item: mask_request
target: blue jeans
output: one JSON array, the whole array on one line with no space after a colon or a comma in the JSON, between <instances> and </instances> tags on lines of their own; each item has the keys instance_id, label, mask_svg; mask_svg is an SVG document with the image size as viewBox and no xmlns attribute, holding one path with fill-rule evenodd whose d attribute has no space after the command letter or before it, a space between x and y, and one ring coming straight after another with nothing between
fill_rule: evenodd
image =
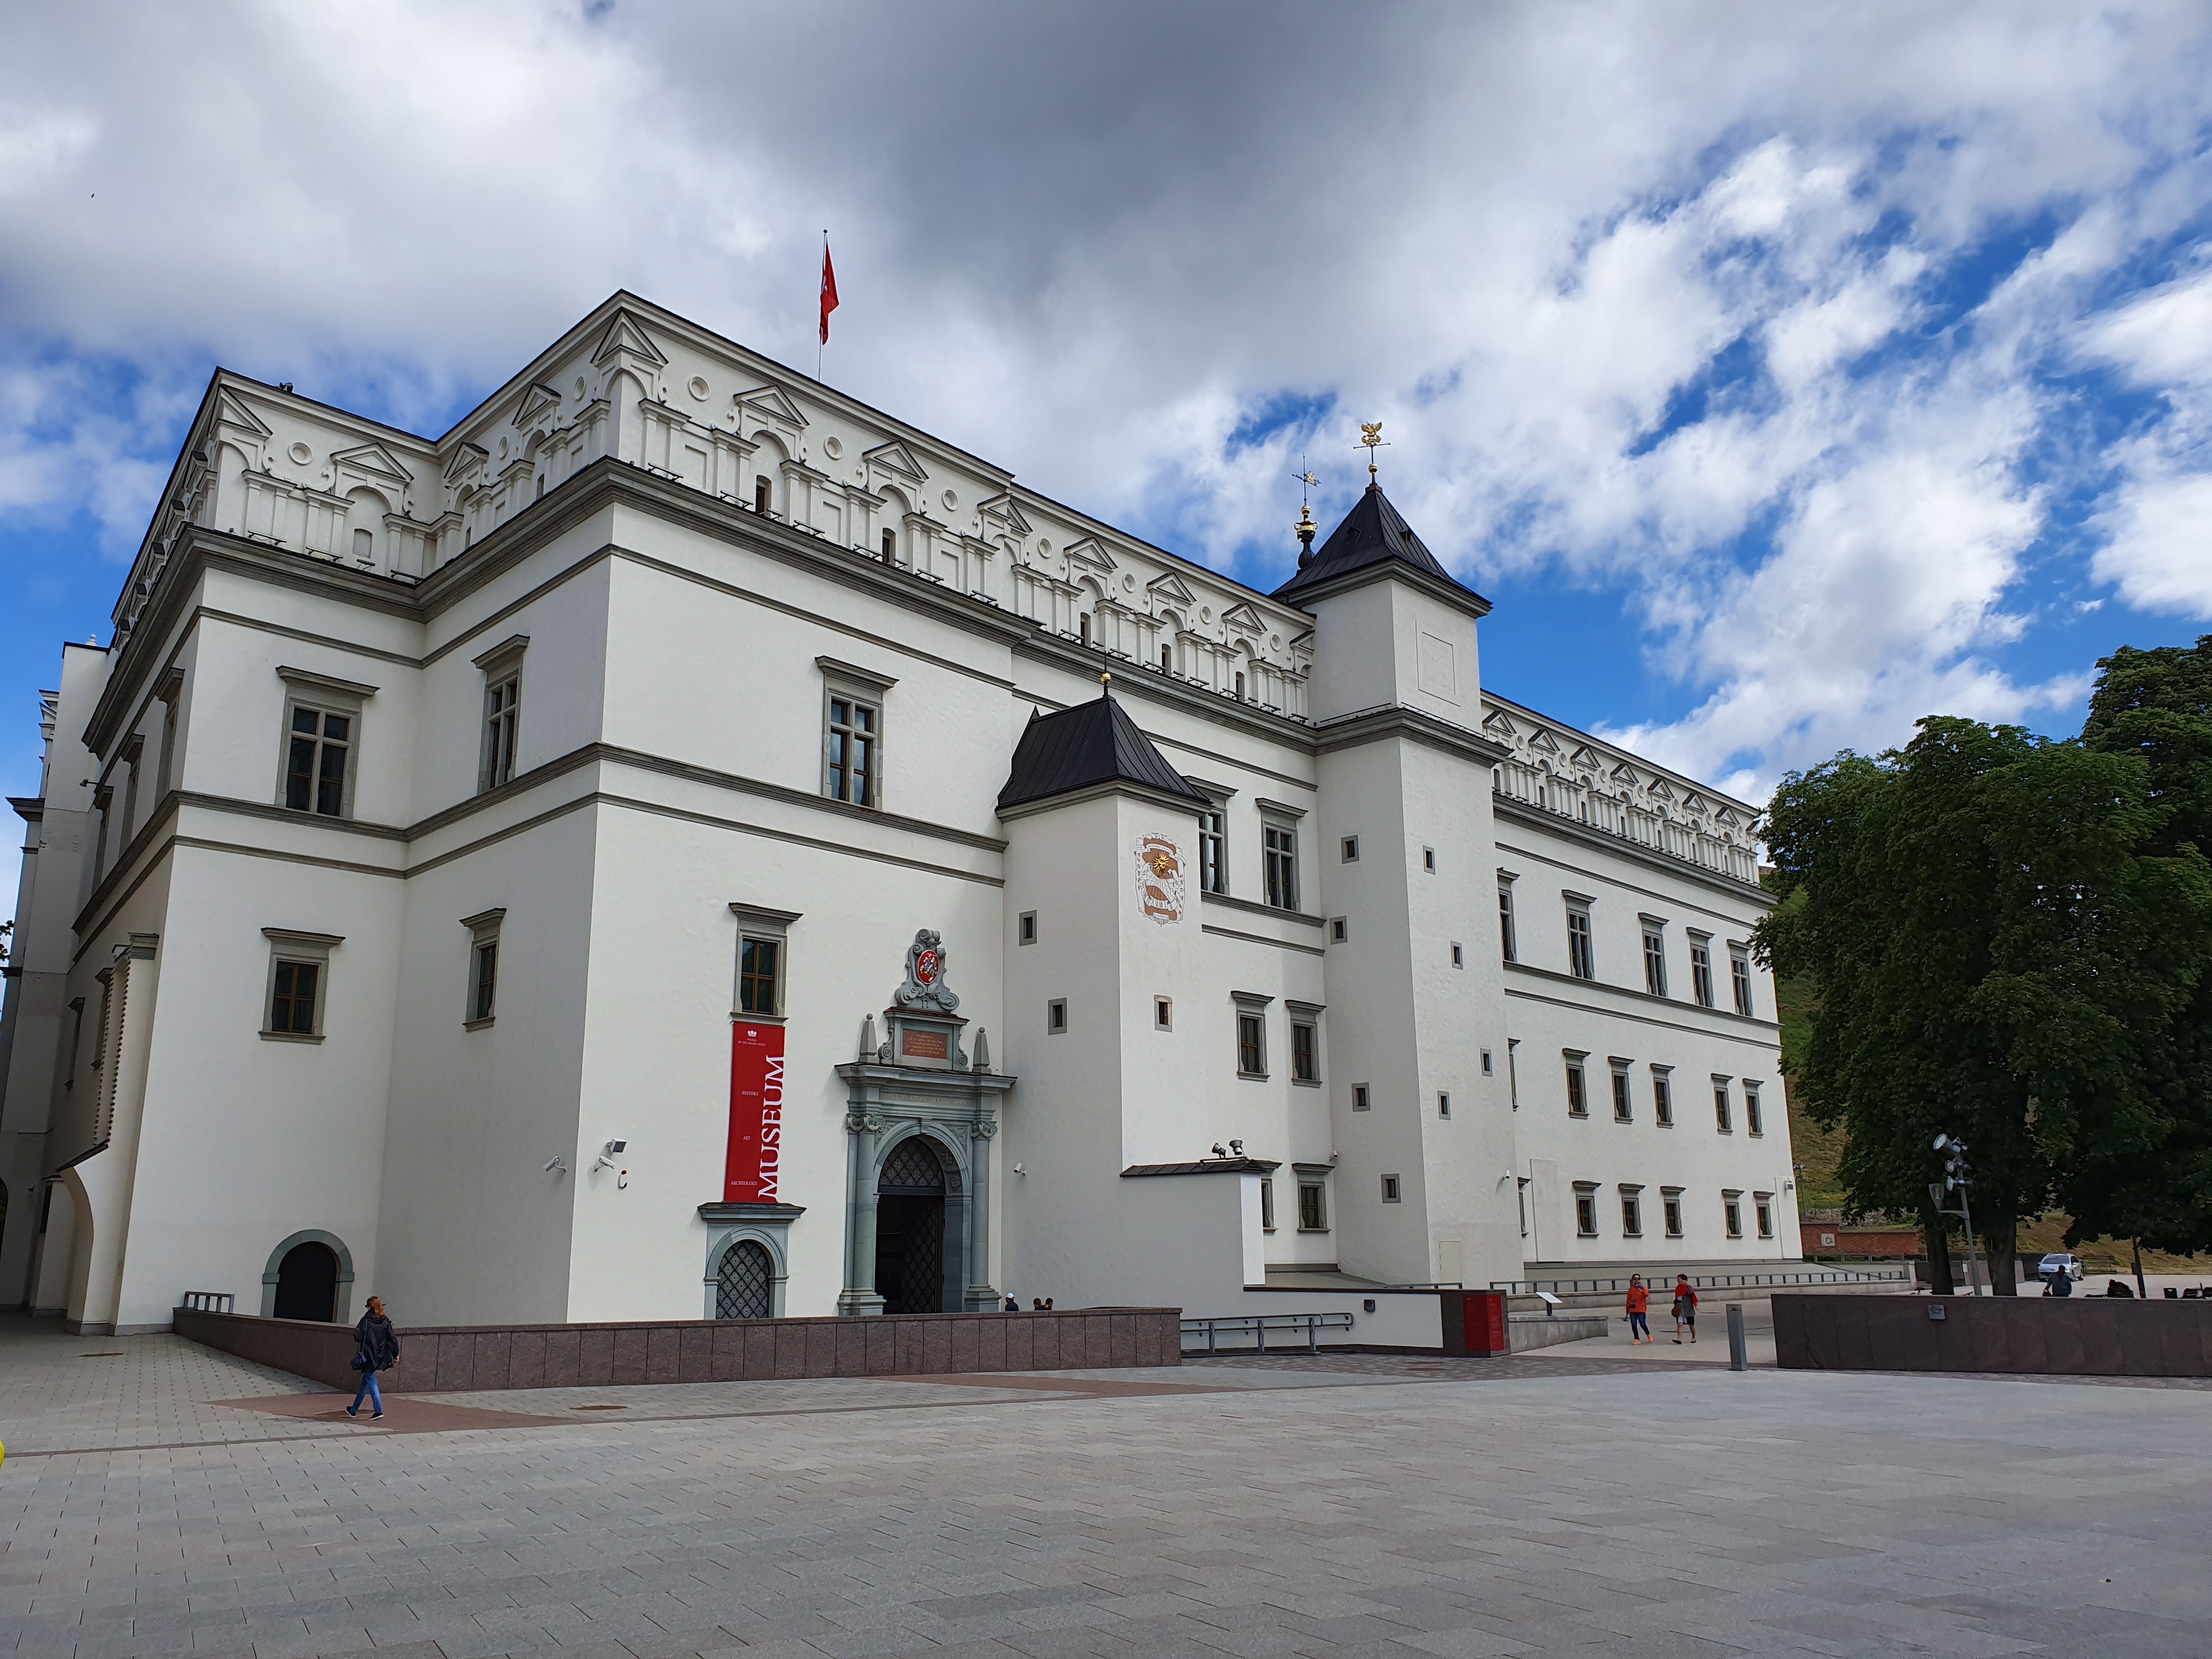
<instances>
[{"instance_id":1,"label":"blue jeans","mask_svg":"<svg viewBox=\"0 0 2212 1659\"><path fill-rule=\"evenodd\" d=\"M364 1397L368 1398L373 1403L375 1413L380 1415L384 1409L376 1371L373 1369L362 1372L361 1383L349 1411L357 1413Z\"/></svg>"},{"instance_id":2,"label":"blue jeans","mask_svg":"<svg viewBox=\"0 0 2212 1659\"><path fill-rule=\"evenodd\" d=\"M1649 1336L1650 1333L1647 1314L1638 1312L1628 1315L1632 1330L1632 1336Z\"/></svg>"}]
</instances>

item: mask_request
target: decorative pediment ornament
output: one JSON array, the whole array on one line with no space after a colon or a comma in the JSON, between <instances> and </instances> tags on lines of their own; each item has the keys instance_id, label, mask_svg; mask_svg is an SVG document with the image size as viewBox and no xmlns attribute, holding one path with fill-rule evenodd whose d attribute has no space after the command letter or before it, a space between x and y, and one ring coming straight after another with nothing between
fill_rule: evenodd
<instances>
[{"instance_id":1,"label":"decorative pediment ornament","mask_svg":"<svg viewBox=\"0 0 2212 1659\"><path fill-rule=\"evenodd\" d=\"M998 520L1016 534L1024 536L1031 533L1031 527L1011 493L1003 492L979 504L978 511L986 517Z\"/></svg>"},{"instance_id":2,"label":"decorative pediment ornament","mask_svg":"<svg viewBox=\"0 0 2212 1659\"><path fill-rule=\"evenodd\" d=\"M557 407L561 401L561 392L542 383L532 383L520 398L512 424L519 428L528 428L547 407Z\"/></svg>"},{"instance_id":3,"label":"decorative pediment ornament","mask_svg":"<svg viewBox=\"0 0 2212 1659\"><path fill-rule=\"evenodd\" d=\"M764 418L795 429L804 428L809 423L794 401L779 387L772 384L766 384L734 394L734 404Z\"/></svg>"},{"instance_id":4,"label":"decorative pediment ornament","mask_svg":"<svg viewBox=\"0 0 2212 1659\"><path fill-rule=\"evenodd\" d=\"M1615 765L1609 775L1613 780L1632 788L1638 787L1641 781L1635 771L1629 764L1624 762Z\"/></svg>"},{"instance_id":5,"label":"decorative pediment ornament","mask_svg":"<svg viewBox=\"0 0 2212 1659\"><path fill-rule=\"evenodd\" d=\"M1549 754L1559 753L1559 746L1547 731L1538 728L1530 738L1530 744L1533 749Z\"/></svg>"},{"instance_id":6,"label":"decorative pediment ornament","mask_svg":"<svg viewBox=\"0 0 2212 1659\"><path fill-rule=\"evenodd\" d=\"M1146 584L1146 591L1163 601L1185 606L1196 603L1195 595L1176 573L1169 570Z\"/></svg>"},{"instance_id":7,"label":"decorative pediment ornament","mask_svg":"<svg viewBox=\"0 0 2212 1659\"><path fill-rule=\"evenodd\" d=\"M668 361L633 314L624 309L617 311L595 348L591 361L595 366L618 354L626 352L638 356L654 366L665 366Z\"/></svg>"},{"instance_id":8,"label":"decorative pediment ornament","mask_svg":"<svg viewBox=\"0 0 2212 1659\"><path fill-rule=\"evenodd\" d=\"M463 477L480 465L489 462L489 452L474 442L465 441L457 447L453 455L445 469L444 477L447 482L452 483Z\"/></svg>"},{"instance_id":9,"label":"decorative pediment ornament","mask_svg":"<svg viewBox=\"0 0 2212 1659\"><path fill-rule=\"evenodd\" d=\"M898 1010L913 1009L932 1010L947 1014L956 1012L960 1000L945 984L946 957L939 933L924 928L918 931L906 957L905 981L894 994L892 1007Z\"/></svg>"},{"instance_id":10,"label":"decorative pediment ornament","mask_svg":"<svg viewBox=\"0 0 2212 1659\"><path fill-rule=\"evenodd\" d=\"M1063 550L1071 564L1085 564L1101 570L1112 570L1118 568L1109 551L1094 537L1085 536L1067 545Z\"/></svg>"},{"instance_id":11,"label":"decorative pediment ornament","mask_svg":"<svg viewBox=\"0 0 2212 1659\"><path fill-rule=\"evenodd\" d=\"M1571 762L1575 765L1594 770L1601 765L1601 757L1586 744L1578 746L1571 756Z\"/></svg>"},{"instance_id":12,"label":"decorative pediment ornament","mask_svg":"<svg viewBox=\"0 0 2212 1659\"><path fill-rule=\"evenodd\" d=\"M1266 625L1255 609L1247 602L1240 602L1224 614L1223 622L1225 627L1235 631L1249 634L1263 634L1266 630Z\"/></svg>"},{"instance_id":13,"label":"decorative pediment ornament","mask_svg":"<svg viewBox=\"0 0 2212 1659\"><path fill-rule=\"evenodd\" d=\"M414 474L380 442L370 442L334 453L331 459L334 469L344 469L368 477L400 483L412 483Z\"/></svg>"},{"instance_id":14,"label":"decorative pediment ornament","mask_svg":"<svg viewBox=\"0 0 2212 1659\"><path fill-rule=\"evenodd\" d=\"M917 482L926 482L929 476L919 460L902 441L893 440L865 452L863 459L869 464Z\"/></svg>"},{"instance_id":15,"label":"decorative pediment ornament","mask_svg":"<svg viewBox=\"0 0 2212 1659\"><path fill-rule=\"evenodd\" d=\"M1509 717L1502 711L1494 710L1482 721L1484 730L1503 738L1510 738L1518 735L1517 730Z\"/></svg>"},{"instance_id":16,"label":"decorative pediment ornament","mask_svg":"<svg viewBox=\"0 0 2212 1659\"><path fill-rule=\"evenodd\" d=\"M271 428L246 404L231 391L225 389L218 392L215 414L216 426L238 428L264 438L271 435Z\"/></svg>"}]
</instances>

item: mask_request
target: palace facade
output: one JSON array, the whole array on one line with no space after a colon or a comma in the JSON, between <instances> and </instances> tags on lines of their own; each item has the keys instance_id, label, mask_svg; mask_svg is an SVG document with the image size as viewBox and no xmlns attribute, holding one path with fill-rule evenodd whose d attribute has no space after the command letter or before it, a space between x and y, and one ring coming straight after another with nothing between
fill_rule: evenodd
<instances>
[{"instance_id":1,"label":"palace facade","mask_svg":"<svg viewBox=\"0 0 2212 1659\"><path fill-rule=\"evenodd\" d=\"M161 1329L186 1292L229 1294L239 1311L350 1320L373 1291L408 1325L896 1311L1146 1303L1214 1315L1336 1304L1367 1286L1523 1279L1530 1264L1765 1261L1799 1255L1772 985L1746 943L1763 908L1750 807L1483 689L1478 635L1486 613L1375 488L1267 595L1020 487L1011 474L629 295L616 295L441 439L422 439L226 372L215 375L115 608L111 643L64 647L40 795L13 802L28 830L0 1053L0 1297L96 1331Z\"/></svg>"}]
</instances>

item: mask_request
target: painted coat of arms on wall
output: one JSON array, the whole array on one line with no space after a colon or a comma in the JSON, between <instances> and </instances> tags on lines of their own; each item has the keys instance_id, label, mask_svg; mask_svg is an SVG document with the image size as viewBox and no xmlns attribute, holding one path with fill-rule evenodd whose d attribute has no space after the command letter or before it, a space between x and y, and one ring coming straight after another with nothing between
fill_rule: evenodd
<instances>
[{"instance_id":1,"label":"painted coat of arms on wall","mask_svg":"<svg viewBox=\"0 0 2212 1659\"><path fill-rule=\"evenodd\" d=\"M1182 856L1176 843L1164 836L1143 836L1136 850L1136 881L1140 908L1145 915L1163 925L1178 922L1183 914L1186 899L1186 885Z\"/></svg>"}]
</instances>

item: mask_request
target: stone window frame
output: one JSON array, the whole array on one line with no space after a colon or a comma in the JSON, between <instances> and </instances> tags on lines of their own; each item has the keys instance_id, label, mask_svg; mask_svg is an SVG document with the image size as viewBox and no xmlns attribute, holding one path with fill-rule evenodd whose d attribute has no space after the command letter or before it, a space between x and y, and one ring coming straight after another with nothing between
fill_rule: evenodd
<instances>
[{"instance_id":1,"label":"stone window frame","mask_svg":"<svg viewBox=\"0 0 2212 1659\"><path fill-rule=\"evenodd\" d=\"M1517 928L1513 888L1517 878L1516 874L1500 868L1497 872L1497 877L1502 960L1507 963L1518 963Z\"/></svg>"},{"instance_id":2,"label":"stone window frame","mask_svg":"<svg viewBox=\"0 0 2212 1659\"><path fill-rule=\"evenodd\" d=\"M1229 801L1237 792L1232 787L1188 775L1183 781L1209 801L1209 808L1197 814L1200 857L1199 886L1200 892L1228 896L1231 891L1229 875L1230 869Z\"/></svg>"},{"instance_id":3,"label":"stone window frame","mask_svg":"<svg viewBox=\"0 0 2212 1659\"><path fill-rule=\"evenodd\" d=\"M1285 1004L1291 1030L1291 1080L1292 1086L1319 1089L1324 1086L1325 1073L1322 1046L1322 1017L1327 1006L1285 998ZM1299 1032L1306 1033L1305 1059L1310 1062L1310 1075L1300 1075Z\"/></svg>"},{"instance_id":4,"label":"stone window frame","mask_svg":"<svg viewBox=\"0 0 2212 1659\"><path fill-rule=\"evenodd\" d=\"M1678 1239L1684 1237L1681 1207L1681 1201L1686 1189L1680 1187L1662 1186L1661 1189L1662 1210L1662 1231L1666 1237Z\"/></svg>"},{"instance_id":5,"label":"stone window frame","mask_svg":"<svg viewBox=\"0 0 2212 1659\"><path fill-rule=\"evenodd\" d=\"M1735 1080L1731 1075L1711 1074L1717 1133L1729 1135L1734 1133L1734 1115L1732 1101L1730 1097L1730 1085Z\"/></svg>"},{"instance_id":6,"label":"stone window frame","mask_svg":"<svg viewBox=\"0 0 2212 1659\"><path fill-rule=\"evenodd\" d=\"M1069 1029L1067 998L1048 999L1047 1005L1047 1035L1051 1036L1066 1035Z\"/></svg>"},{"instance_id":7,"label":"stone window frame","mask_svg":"<svg viewBox=\"0 0 2212 1659\"><path fill-rule=\"evenodd\" d=\"M1018 948L1036 944L1038 940L1038 914L1035 909L1018 913L1016 942Z\"/></svg>"},{"instance_id":8,"label":"stone window frame","mask_svg":"<svg viewBox=\"0 0 2212 1659\"><path fill-rule=\"evenodd\" d=\"M1755 1018L1755 988L1750 948L1747 943L1731 940L1728 944L1730 967L1732 1005L1736 1013L1746 1018Z\"/></svg>"},{"instance_id":9,"label":"stone window frame","mask_svg":"<svg viewBox=\"0 0 2212 1659\"><path fill-rule=\"evenodd\" d=\"M1753 1138L1763 1138L1764 1131L1762 1086L1760 1081L1747 1078L1738 1079L1742 1091L1745 1124L1747 1134Z\"/></svg>"},{"instance_id":10,"label":"stone window frame","mask_svg":"<svg viewBox=\"0 0 2212 1659\"><path fill-rule=\"evenodd\" d=\"M268 1256L261 1280L260 1316L272 1318L282 1262L289 1251L303 1243L320 1243L331 1250L338 1263L334 1302L335 1322L340 1325L350 1323L352 1289L357 1277L349 1248L336 1234L319 1229L307 1229L294 1233L281 1240Z\"/></svg>"},{"instance_id":11,"label":"stone window frame","mask_svg":"<svg viewBox=\"0 0 2212 1659\"><path fill-rule=\"evenodd\" d=\"M1743 1195L1741 1189L1724 1189L1722 1193L1723 1219L1725 1237L1731 1241L1740 1241L1744 1237L1741 1205Z\"/></svg>"},{"instance_id":12,"label":"stone window frame","mask_svg":"<svg viewBox=\"0 0 2212 1659\"><path fill-rule=\"evenodd\" d=\"M1293 1164L1298 1191L1297 1232L1307 1234L1327 1234L1331 1231L1328 1187L1334 1169L1329 1164ZM1307 1202L1310 1192L1316 1196L1310 1212Z\"/></svg>"},{"instance_id":13,"label":"stone window frame","mask_svg":"<svg viewBox=\"0 0 2212 1659\"><path fill-rule=\"evenodd\" d=\"M1273 1175L1262 1175L1260 1179L1261 1217L1263 1233L1273 1234L1277 1229Z\"/></svg>"},{"instance_id":14,"label":"stone window frame","mask_svg":"<svg viewBox=\"0 0 2212 1659\"><path fill-rule=\"evenodd\" d=\"M1348 864L1359 861L1360 854L1360 845L1358 835L1340 837L1340 862Z\"/></svg>"},{"instance_id":15,"label":"stone window frame","mask_svg":"<svg viewBox=\"0 0 2212 1659\"><path fill-rule=\"evenodd\" d=\"M861 811L881 812L888 810L888 732L892 690L899 680L879 672L826 656L817 656L815 660L822 677L819 792L823 798ZM873 712L867 775L871 797L865 802L842 800L831 792L831 704L837 700L865 705Z\"/></svg>"},{"instance_id":16,"label":"stone window frame","mask_svg":"<svg viewBox=\"0 0 2212 1659\"><path fill-rule=\"evenodd\" d=\"M1573 977L1589 982L1596 982L1593 908L1594 896L1562 890L1567 948L1568 973Z\"/></svg>"},{"instance_id":17,"label":"stone window frame","mask_svg":"<svg viewBox=\"0 0 2212 1659\"><path fill-rule=\"evenodd\" d=\"M1709 1009L1717 1007L1716 989L1711 958L1712 934L1708 932L1685 929L1691 964L1692 998L1697 1006Z\"/></svg>"},{"instance_id":18,"label":"stone window frame","mask_svg":"<svg viewBox=\"0 0 2212 1659\"><path fill-rule=\"evenodd\" d=\"M285 1042L319 1044L325 1040L327 1014L331 990L331 955L343 941L343 936L266 927L261 930L270 945L262 1002L259 1036L262 1040ZM317 969L317 989L313 1002L313 1020L312 1032L277 1031L271 1025L279 963L308 964Z\"/></svg>"},{"instance_id":19,"label":"stone window frame","mask_svg":"<svg viewBox=\"0 0 2212 1659\"><path fill-rule=\"evenodd\" d=\"M730 1248L743 1241L758 1243L767 1251L770 1264L770 1318L784 1318L789 1269L787 1247L788 1220L775 1223L754 1221L718 1224L710 1223L705 1265L703 1319L719 1323L716 1304L721 1261Z\"/></svg>"},{"instance_id":20,"label":"stone window frame","mask_svg":"<svg viewBox=\"0 0 2212 1659\"><path fill-rule=\"evenodd\" d=\"M378 693L378 687L281 665L275 671L286 690L278 738L274 802L281 809L310 819L333 816L287 805L294 711L306 708L319 715L336 714L349 718L348 753L337 821L348 822L355 819L357 782L366 748L365 704ZM325 741L319 727L316 741L319 746Z\"/></svg>"},{"instance_id":21,"label":"stone window frame","mask_svg":"<svg viewBox=\"0 0 2212 1659\"><path fill-rule=\"evenodd\" d=\"M786 1018L791 964L788 933L803 915L732 900L727 907L737 925L737 937L732 948L732 986L731 1020L757 1024L783 1024ZM743 1008L744 947L747 942L772 945L777 951L774 984L775 1006L771 1012Z\"/></svg>"},{"instance_id":22,"label":"stone window frame","mask_svg":"<svg viewBox=\"0 0 2212 1659\"><path fill-rule=\"evenodd\" d=\"M1401 1176L1395 1173L1382 1173L1381 1176L1381 1202L1387 1204L1396 1204L1402 1202L1402 1183Z\"/></svg>"},{"instance_id":23,"label":"stone window frame","mask_svg":"<svg viewBox=\"0 0 2212 1659\"><path fill-rule=\"evenodd\" d=\"M1607 1056L1611 1079L1611 1102L1613 1110L1613 1121L1624 1124L1634 1123L1632 1091L1629 1079L1633 1060L1619 1056Z\"/></svg>"},{"instance_id":24,"label":"stone window frame","mask_svg":"<svg viewBox=\"0 0 2212 1659\"><path fill-rule=\"evenodd\" d=\"M1171 1032L1174 1029L1172 998L1156 994L1153 999L1154 1007L1153 1030Z\"/></svg>"},{"instance_id":25,"label":"stone window frame","mask_svg":"<svg viewBox=\"0 0 2212 1659\"><path fill-rule=\"evenodd\" d=\"M1292 914L1301 914L1302 860L1298 822L1305 814L1302 808L1263 799L1255 802L1260 810L1262 846L1262 898L1267 907Z\"/></svg>"},{"instance_id":26,"label":"stone window frame","mask_svg":"<svg viewBox=\"0 0 2212 1659\"><path fill-rule=\"evenodd\" d=\"M1668 995L1665 941L1666 919L1651 915L1639 913L1642 938L1646 994L1664 998Z\"/></svg>"},{"instance_id":27,"label":"stone window frame","mask_svg":"<svg viewBox=\"0 0 2212 1659\"><path fill-rule=\"evenodd\" d=\"M515 752L520 727L520 690L529 635L516 634L473 659L474 665L483 672L483 684L480 716L477 793L485 793L511 781L515 775ZM503 690L512 694L503 708L495 701Z\"/></svg>"},{"instance_id":28,"label":"stone window frame","mask_svg":"<svg viewBox=\"0 0 2212 1659\"><path fill-rule=\"evenodd\" d=\"M1672 1087L1672 1065L1654 1062L1650 1068L1653 1082L1654 1122L1658 1127L1670 1129L1675 1126Z\"/></svg>"},{"instance_id":29,"label":"stone window frame","mask_svg":"<svg viewBox=\"0 0 2212 1659\"><path fill-rule=\"evenodd\" d=\"M1562 1048L1565 1073L1568 1115L1571 1118L1586 1119L1589 1116L1587 1076L1585 1064L1589 1052Z\"/></svg>"},{"instance_id":30,"label":"stone window frame","mask_svg":"<svg viewBox=\"0 0 2212 1659\"><path fill-rule=\"evenodd\" d=\"M1452 1116L1450 1095L1449 1091L1440 1091L1437 1094L1437 1115L1440 1120L1449 1121Z\"/></svg>"},{"instance_id":31,"label":"stone window frame","mask_svg":"<svg viewBox=\"0 0 2212 1659\"><path fill-rule=\"evenodd\" d=\"M1269 1076L1268 1037L1267 1010L1274 1000L1272 995L1233 990L1230 994L1236 1010L1233 1027L1236 1041L1237 1076L1243 1080L1266 1081ZM1250 1047L1256 1050L1257 1066L1248 1068L1246 1034L1249 1023L1257 1039Z\"/></svg>"},{"instance_id":32,"label":"stone window frame","mask_svg":"<svg viewBox=\"0 0 2212 1659\"><path fill-rule=\"evenodd\" d=\"M1574 1212L1577 1238L1594 1238L1599 1237L1596 1202L1599 1183L1588 1181L1577 1181L1572 1183Z\"/></svg>"},{"instance_id":33,"label":"stone window frame","mask_svg":"<svg viewBox=\"0 0 2212 1659\"><path fill-rule=\"evenodd\" d=\"M1754 1191L1752 1194L1757 1237L1763 1239L1771 1239L1776 1237L1773 1193Z\"/></svg>"},{"instance_id":34,"label":"stone window frame","mask_svg":"<svg viewBox=\"0 0 2212 1659\"><path fill-rule=\"evenodd\" d=\"M472 1031L488 1028L495 1024L501 939L506 908L497 907L460 920L460 925L470 931L470 945L465 990L463 1030ZM485 952L490 953L490 991L487 997L483 986Z\"/></svg>"},{"instance_id":35,"label":"stone window frame","mask_svg":"<svg viewBox=\"0 0 2212 1659\"><path fill-rule=\"evenodd\" d=\"M1643 1237L1641 1199L1644 1185L1640 1183L1618 1182L1622 1208L1623 1237L1639 1238Z\"/></svg>"}]
</instances>

